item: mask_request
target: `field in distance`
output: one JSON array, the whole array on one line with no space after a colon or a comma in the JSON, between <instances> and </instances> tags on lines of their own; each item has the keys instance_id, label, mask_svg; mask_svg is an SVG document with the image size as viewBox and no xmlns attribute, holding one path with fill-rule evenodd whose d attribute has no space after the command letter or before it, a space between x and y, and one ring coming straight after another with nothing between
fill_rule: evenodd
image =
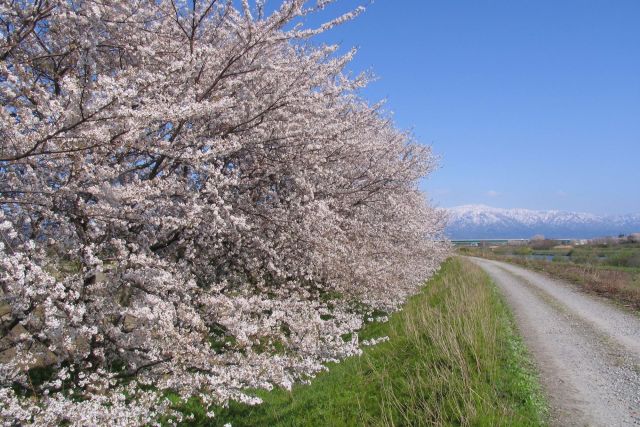
<instances>
[{"instance_id":1,"label":"field in distance","mask_svg":"<svg viewBox=\"0 0 640 427\"><path fill-rule=\"evenodd\" d=\"M640 242L629 238L609 238L590 241L585 244L578 244L545 239L515 242L482 241L473 246L461 246L457 249L461 254L511 262L575 283L586 291L607 297L640 311Z\"/></svg>"}]
</instances>

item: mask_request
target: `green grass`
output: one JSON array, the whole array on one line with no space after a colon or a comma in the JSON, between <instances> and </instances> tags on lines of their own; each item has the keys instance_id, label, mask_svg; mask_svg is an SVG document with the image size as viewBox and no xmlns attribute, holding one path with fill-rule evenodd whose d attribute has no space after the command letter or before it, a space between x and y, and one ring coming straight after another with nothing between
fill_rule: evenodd
<instances>
[{"instance_id":1,"label":"green grass","mask_svg":"<svg viewBox=\"0 0 640 427\"><path fill-rule=\"evenodd\" d=\"M265 402L255 407L231 402L227 408L217 408L215 419L206 419L204 408L193 400L179 407L186 413L194 414L188 425L220 425L231 423L234 427L247 426L354 426L358 425L389 426L453 425L457 426L545 425L546 405L522 342L518 336L511 315L488 277L477 267L466 261L451 258L443 267L440 273L428 283L420 294L411 299L401 311L393 315L387 324L371 324L361 332L363 338L389 335L390 341L366 349L363 355L329 366L329 371L321 374L308 385L297 385L290 391L256 392Z\"/></svg>"}]
</instances>

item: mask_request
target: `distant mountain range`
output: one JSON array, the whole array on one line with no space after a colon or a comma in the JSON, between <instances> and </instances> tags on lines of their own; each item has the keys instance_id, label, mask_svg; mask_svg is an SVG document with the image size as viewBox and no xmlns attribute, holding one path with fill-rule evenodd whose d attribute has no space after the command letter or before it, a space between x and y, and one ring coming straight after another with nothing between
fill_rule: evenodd
<instances>
[{"instance_id":1,"label":"distant mountain range","mask_svg":"<svg viewBox=\"0 0 640 427\"><path fill-rule=\"evenodd\" d=\"M446 209L449 213L449 222L446 230L447 236L453 240L480 239L525 239L541 234L548 238L569 238L584 239L640 232L640 214L599 216L595 214L554 211L538 211L523 209L503 209L480 205L466 205Z\"/></svg>"}]
</instances>

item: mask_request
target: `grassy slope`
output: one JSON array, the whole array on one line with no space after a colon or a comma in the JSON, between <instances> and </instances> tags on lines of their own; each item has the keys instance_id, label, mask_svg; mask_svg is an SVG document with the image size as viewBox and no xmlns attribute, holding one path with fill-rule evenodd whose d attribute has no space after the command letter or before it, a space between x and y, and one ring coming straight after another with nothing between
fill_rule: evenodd
<instances>
[{"instance_id":1,"label":"grassy slope","mask_svg":"<svg viewBox=\"0 0 640 427\"><path fill-rule=\"evenodd\" d=\"M444 425L544 425L546 406L520 339L516 334L513 321L505 305L487 276L471 263L452 258L421 293L410 300L402 311L393 315L388 323L371 325L361 333L364 338L390 336L390 341L366 349L362 356L350 358L339 364L332 364L329 371L320 375L309 385L298 385L290 392L282 390L258 393L264 400L263 404L254 407L233 403L227 408L217 410L215 420L206 419L202 408L194 403L183 408L197 415L188 425L222 425L228 422L235 426L265 426Z\"/></svg>"}]
</instances>

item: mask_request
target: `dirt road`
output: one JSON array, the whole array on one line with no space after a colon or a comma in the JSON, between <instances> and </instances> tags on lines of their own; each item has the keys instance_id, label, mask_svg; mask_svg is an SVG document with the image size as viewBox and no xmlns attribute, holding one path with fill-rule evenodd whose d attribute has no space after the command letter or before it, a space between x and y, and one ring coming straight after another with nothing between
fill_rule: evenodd
<instances>
[{"instance_id":1,"label":"dirt road","mask_svg":"<svg viewBox=\"0 0 640 427\"><path fill-rule=\"evenodd\" d=\"M568 284L510 264L482 259L470 258L491 276L510 304L521 332L540 372L543 385L548 396L551 407L552 424L560 426L629 426L640 425L640 317L620 309L611 303L599 298L584 294Z\"/></svg>"}]
</instances>

